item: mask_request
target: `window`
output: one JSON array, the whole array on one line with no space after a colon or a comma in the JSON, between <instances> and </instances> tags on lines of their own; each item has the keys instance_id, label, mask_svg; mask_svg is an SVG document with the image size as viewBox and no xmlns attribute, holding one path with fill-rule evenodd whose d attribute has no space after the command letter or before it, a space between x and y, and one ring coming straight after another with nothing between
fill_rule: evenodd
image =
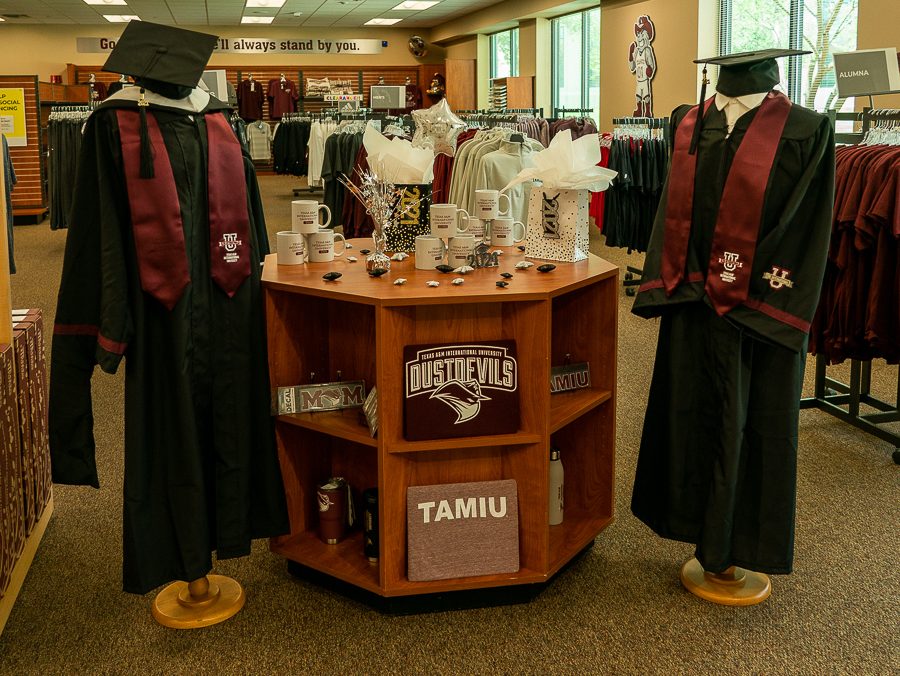
<instances>
[{"instance_id":1,"label":"window","mask_svg":"<svg viewBox=\"0 0 900 676\"><path fill-rule=\"evenodd\" d=\"M503 32L492 34L490 38L491 58L491 78L518 76L519 70L518 65L518 27Z\"/></svg>"},{"instance_id":2,"label":"window","mask_svg":"<svg viewBox=\"0 0 900 676\"><path fill-rule=\"evenodd\" d=\"M600 49L599 38L600 8L595 8L553 19L552 24L552 96L554 108L564 108L587 109L596 120L599 109Z\"/></svg>"},{"instance_id":3,"label":"window","mask_svg":"<svg viewBox=\"0 0 900 676\"><path fill-rule=\"evenodd\" d=\"M809 55L780 60L782 87L792 100L805 106L820 111L834 108L852 111L853 101L838 101L832 52L853 51L856 45L858 0L819 0L813 2L798 0L720 0L720 54L725 54L772 47L803 49L814 52Z\"/></svg>"}]
</instances>

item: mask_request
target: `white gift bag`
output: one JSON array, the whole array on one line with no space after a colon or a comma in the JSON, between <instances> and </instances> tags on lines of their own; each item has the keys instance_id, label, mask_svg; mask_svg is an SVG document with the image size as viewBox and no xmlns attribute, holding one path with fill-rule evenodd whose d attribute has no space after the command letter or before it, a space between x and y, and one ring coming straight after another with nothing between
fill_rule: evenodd
<instances>
[{"instance_id":1,"label":"white gift bag","mask_svg":"<svg viewBox=\"0 0 900 676\"><path fill-rule=\"evenodd\" d=\"M590 190L556 189L549 190L539 187L535 187L530 191L526 248L526 257L571 262L583 261L588 258L590 241L589 230L589 212Z\"/></svg>"}]
</instances>

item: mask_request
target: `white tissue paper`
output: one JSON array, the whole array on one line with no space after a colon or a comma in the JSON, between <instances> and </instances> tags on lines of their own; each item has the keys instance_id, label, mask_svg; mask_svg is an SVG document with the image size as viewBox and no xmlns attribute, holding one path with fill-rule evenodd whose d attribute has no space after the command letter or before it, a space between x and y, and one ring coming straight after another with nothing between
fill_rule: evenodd
<instances>
[{"instance_id":1,"label":"white tissue paper","mask_svg":"<svg viewBox=\"0 0 900 676\"><path fill-rule=\"evenodd\" d=\"M413 147L410 141L396 137L389 140L369 124L364 131L363 144L367 151L367 160L370 168L380 180L396 184L428 184L433 182L433 165L434 157L431 150Z\"/></svg>"},{"instance_id":2,"label":"white tissue paper","mask_svg":"<svg viewBox=\"0 0 900 676\"><path fill-rule=\"evenodd\" d=\"M527 181L540 180L545 190L567 189L599 192L607 189L617 172L597 165L601 158L598 134L585 135L573 141L570 130L564 130L554 136L547 148L531 155L531 166L521 171L501 192L506 192L512 187Z\"/></svg>"}]
</instances>

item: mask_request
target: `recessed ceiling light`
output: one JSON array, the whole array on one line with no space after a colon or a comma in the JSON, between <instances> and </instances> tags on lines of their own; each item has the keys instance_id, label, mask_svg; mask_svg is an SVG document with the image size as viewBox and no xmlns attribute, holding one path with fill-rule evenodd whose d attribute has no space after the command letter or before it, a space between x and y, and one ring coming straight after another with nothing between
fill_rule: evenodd
<instances>
[{"instance_id":1,"label":"recessed ceiling light","mask_svg":"<svg viewBox=\"0 0 900 676\"><path fill-rule=\"evenodd\" d=\"M126 0L84 0L85 3L89 5L125 5L127 4Z\"/></svg>"},{"instance_id":2,"label":"recessed ceiling light","mask_svg":"<svg viewBox=\"0 0 900 676\"><path fill-rule=\"evenodd\" d=\"M0 18L0 22L2 22L6 21L6 19L1 17Z\"/></svg>"},{"instance_id":3,"label":"recessed ceiling light","mask_svg":"<svg viewBox=\"0 0 900 676\"><path fill-rule=\"evenodd\" d=\"M241 21L242 24L271 24L275 18L271 16L267 17L263 16L242 16Z\"/></svg>"},{"instance_id":4,"label":"recessed ceiling light","mask_svg":"<svg viewBox=\"0 0 900 676\"><path fill-rule=\"evenodd\" d=\"M133 20L139 21L140 17L136 15L102 15L108 22L118 23L116 22L129 22Z\"/></svg>"},{"instance_id":5,"label":"recessed ceiling light","mask_svg":"<svg viewBox=\"0 0 900 676\"><path fill-rule=\"evenodd\" d=\"M424 10L439 4L439 0L406 0L391 9L395 10L416 11Z\"/></svg>"},{"instance_id":6,"label":"recessed ceiling light","mask_svg":"<svg viewBox=\"0 0 900 676\"><path fill-rule=\"evenodd\" d=\"M364 23L364 25L385 26L393 25L401 21L403 19L395 18L397 19L379 18L374 18Z\"/></svg>"},{"instance_id":7,"label":"recessed ceiling light","mask_svg":"<svg viewBox=\"0 0 900 676\"><path fill-rule=\"evenodd\" d=\"M294 13L293 11L293 16L298 17L302 16L304 12L300 11L295 11Z\"/></svg>"},{"instance_id":8,"label":"recessed ceiling light","mask_svg":"<svg viewBox=\"0 0 900 676\"><path fill-rule=\"evenodd\" d=\"M246 8L281 8L285 4L285 0L246 0Z\"/></svg>"}]
</instances>

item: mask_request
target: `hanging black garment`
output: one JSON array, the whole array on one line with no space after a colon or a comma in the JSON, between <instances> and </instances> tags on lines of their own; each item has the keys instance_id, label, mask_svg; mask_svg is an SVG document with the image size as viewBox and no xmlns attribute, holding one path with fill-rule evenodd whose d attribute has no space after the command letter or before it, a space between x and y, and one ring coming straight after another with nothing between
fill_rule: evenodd
<instances>
[{"instance_id":1,"label":"hanging black garment","mask_svg":"<svg viewBox=\"0 0 900 676\"><path fill-rule=\"evenodd\" d=\"M831 220L834 180L834 143L828 119L796 105L791 108L769 173L759 233L751 267L749 298L720 317L714 312L704 290L720 200L733 160L756 110L741 116L729 137L723 114L712 105L706 116L699 142L691 224L684 281L668 296L660 278L667 207L665 187L646 257L644 279L632 312L644 317L662 317L656 357L631 505L634 514L661 536L697 544L697 557L708 572L721 572L732 564L766 573L790 573L792 568L799 401L804 369L807 333L820 291ZM689 107L680 108L672 116L676 129ZM673 162L669 176L684 169Z\"/></svg>"},{"instance_id":2,"label":"hanging black garment","mask_svg":"<svg viewBox=\"0 0 900 676\"><path fill-rule=\"evenodd\" d=\"M210 572L212 550L221 559L249 554L251 539L281 534L289 530L269 408L269 387L259 265L252 261L249 274L230 299L212 279L210 265L211 246L207 189L207 117L222 114L223 104L213 101L200 114L154 105L149 109L159 125L164 147L154 147L154 153L168 153L181 214L190 282L171 311L141 288L138 259L125 183L116 109L136 105L130 101L107 102L88 120L79 165L54 331L50 396L50 436L53 479L59 483L98 486L92 427L90 380L95 365L112 374L125 356L124 590L141 594L173 579L194 580ZM256 262L269 252L265 224L252 162L244 154L243 165L249 215L249 246Z\"/></svg>"},{"instance_id":3,"label":"hanging black garment","mask_svg":"<svg viewBox=\"0 0 900 676\"><path fill-rule=\"evenodd\" d=\"M82 141L82 129L85 119L60 119L48 121L49 157L50 226L53 230L67 228L70 211L72 206L76 172Z\"/></svg>"}]
</instances>

